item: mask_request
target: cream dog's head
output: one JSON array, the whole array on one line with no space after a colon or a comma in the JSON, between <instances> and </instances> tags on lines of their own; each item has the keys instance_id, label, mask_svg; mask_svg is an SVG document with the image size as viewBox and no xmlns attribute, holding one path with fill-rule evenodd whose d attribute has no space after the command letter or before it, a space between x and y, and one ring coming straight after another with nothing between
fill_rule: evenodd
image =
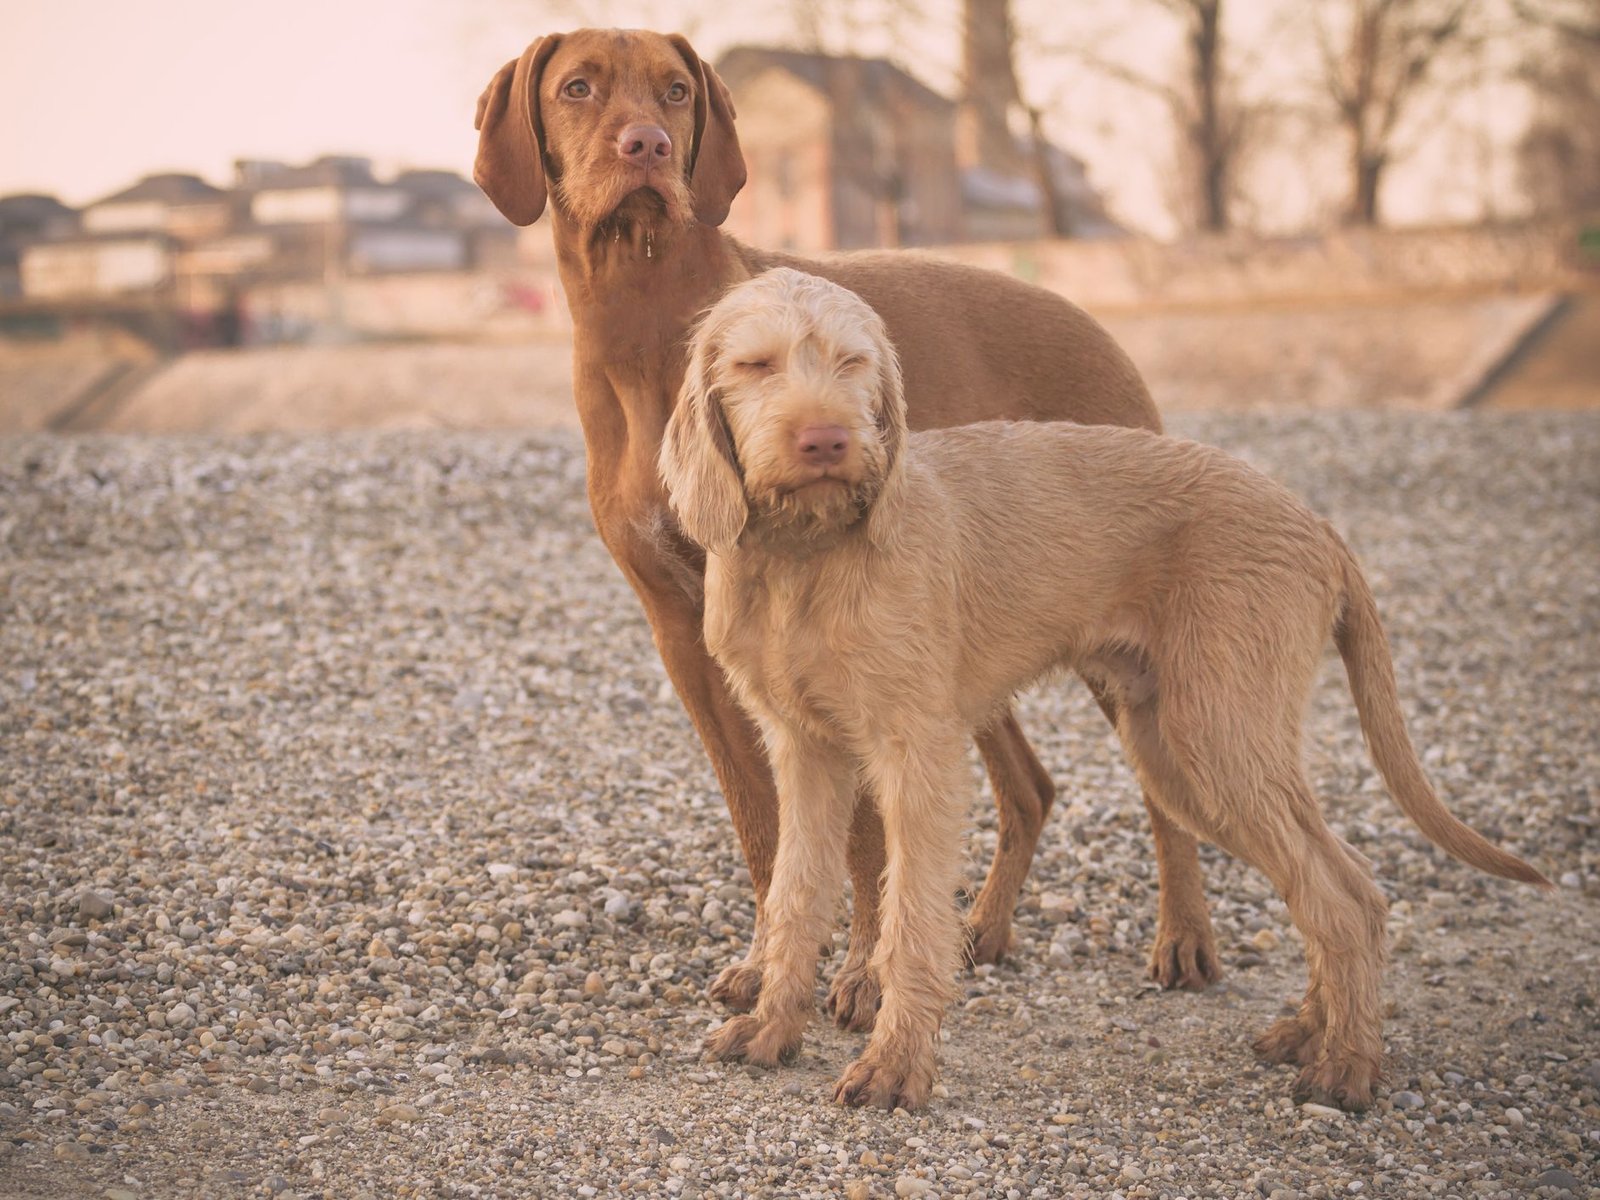
<instances>
[{"instance_id":1,"label":"cream dog's head","mask_svg":"<svg viewBox=\"0 0 1600 1200\"><path fill-rule=\"evenodd\" d=\"M746 531L779 545L821 544L860 523L894 479L907 428L900 369L881 319L859 296L829 281L781 267L734 287L702 318L693 336L684 383L663 442L659 465L675 515L686 534L709 551L728 553Z\"/></svg>"}]
</instances>

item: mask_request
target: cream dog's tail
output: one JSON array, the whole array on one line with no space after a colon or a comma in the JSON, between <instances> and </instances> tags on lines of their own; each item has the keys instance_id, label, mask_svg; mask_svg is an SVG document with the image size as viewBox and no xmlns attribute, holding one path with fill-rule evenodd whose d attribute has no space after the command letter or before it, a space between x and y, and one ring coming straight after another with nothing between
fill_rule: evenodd
<instances>
[{"instance_id":1,"label":"cream dog's tail","mask_svg":"<svg viewBox=\"0 0 1600 1200\"><path fill-rule=\"evenodd\" d=\"M1373 759L1394 800L1427 838L1452 856L1493 875L1552 887L1548 879L1526 862L1494 845L1451 813L1440 800L1425 775L1405 727L1396 688L1393 664L1372 593L1351 550L1336 537L1344 562L1344 600L1333 635L1346 669L1361 728Z\"/></svg>"}]
</instances>

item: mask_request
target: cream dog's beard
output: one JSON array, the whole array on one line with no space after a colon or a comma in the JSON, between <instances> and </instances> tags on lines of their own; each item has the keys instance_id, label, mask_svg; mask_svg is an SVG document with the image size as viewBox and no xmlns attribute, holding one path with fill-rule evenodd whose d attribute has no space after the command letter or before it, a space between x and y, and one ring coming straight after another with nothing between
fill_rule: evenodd
<instances>
[{"instance_id":1,"label":"cream dog's beard","mask_svg":"<svg viewBox=\"0 0 1600 1200\"><path fill-rule=\"evenodd\" d=\"M865 480L854 486L828 488L823 494L801 497L795 492L770 492L751 497L751 519L747 528L764 542L787 547L821 546L854 526L864 517L878 491L875 481Z\"/></svg>"}]
</instances>

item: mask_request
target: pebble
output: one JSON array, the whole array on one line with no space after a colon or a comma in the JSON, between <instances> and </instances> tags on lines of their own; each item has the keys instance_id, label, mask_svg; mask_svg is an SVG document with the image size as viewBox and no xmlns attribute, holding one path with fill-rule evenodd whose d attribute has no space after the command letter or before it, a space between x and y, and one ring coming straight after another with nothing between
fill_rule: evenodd
<instances>
[{"instance_id":1,"label":"pebble","mask_svg":"<svg viewBox=\"0 0 1600 1200\"><path fill-rule=\"evenodd\" d=\"M114 913L114 900L110 894L86 888L80 895L78 901L78 913L81 918L88 920L104 920Z\"/></svg>"},{"instance_id":2,"label":"pebble","mask_svg":"<svg viewBox=\"0 0 1600 1200\"><path fill-rule=\"evenodd\" d=\"M931 1190L931 1184L925 1179L914 1176L901 1176L895 1180L894 1189L897 1197L912 1197L923 1196Z\"/></svg>"},{"instance_id":3,"label":"pebble","mask_svg":"<svg viewBox=\"0 0 1600 1200\"><path fill-rule=\"evenodd\" d=\"M1312 1102L1305 1102L1299 1106L1301 1114L1307 1118L1328 1119L1343 1119L1347 1114L1340 1109Z\"/></svg>"},{"instance_id":4,"label":"pebble","mask_svg":"<svg viewBox=\"0 0 1600 1200\"><path fill-rule=\"evenodd\" d=\"M1584 1182L1570 1172L1562 1168L1550 1168L1539 1173L1533 1181L1534 1187L1562 1189L1574 1196L1586 1196L1590 1190Z\"/></svg>"}]
</instances>

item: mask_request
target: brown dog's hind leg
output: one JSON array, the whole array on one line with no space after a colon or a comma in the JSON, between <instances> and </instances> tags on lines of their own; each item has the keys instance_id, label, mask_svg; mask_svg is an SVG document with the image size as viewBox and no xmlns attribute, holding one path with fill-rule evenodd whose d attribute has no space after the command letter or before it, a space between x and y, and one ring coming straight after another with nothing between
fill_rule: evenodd
<instances>
[{"instance_id":1,"label":"brown dog's hind leg","mask_svg":"<svg viewBox=\"0 0 1600 1200\"><path fill-rule=\"evenodd\" d=\"M976 742L986 768L996 800L999 830L997 850L987 877L967 916L967 962L974 964L998 962L1011 949L1013 912L1036 850L1038 840L1055 795L1055 786L1034 752L1009 708L1004 716L976 735Z\"/></svg>"}]
</instances>

